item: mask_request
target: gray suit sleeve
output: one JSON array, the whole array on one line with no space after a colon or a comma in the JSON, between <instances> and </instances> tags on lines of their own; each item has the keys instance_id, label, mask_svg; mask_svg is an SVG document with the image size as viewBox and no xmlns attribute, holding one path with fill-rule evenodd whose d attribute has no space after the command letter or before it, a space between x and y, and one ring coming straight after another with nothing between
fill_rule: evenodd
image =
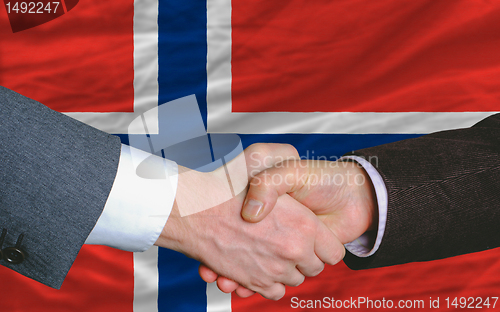
<instances>
[{"instance_id":1,"label":"gray suit sleeve","mask_svg":"<svg viewBox=\"0 0 500 312\"><path fill-rule=\"evenodd\" d=\"M8 231L2 248L14 246L20 234L24 235L21 246L27 255L26 259L20 264L12 264L0 259L0 263L28 277L55 288L59 288L85 240L93 228L104 207L116 174L120 153L120 141L118 137L107 134L50 109L43 105L0 86L0 227Z\"/></svg>"},{"instance_id":2,"label":"gray suit sleeve","mask_svg":"<svg viewBox=\"0 0 500 312\"><path fill-rule=\"evenodd\" d=\"M500 155L500 113L482 121L470 128L439 132L413 139L406 140L358 151L354 153L369 159L379 172L384 180L388 193L388 203L387 220L384 236L377 252L370 257L360 258L350 254L346 255L345 261L348 266L355 269L369 268L393 265L417 261L426 261L443 258L500 247Z\"/></svg>"}]
</instances>

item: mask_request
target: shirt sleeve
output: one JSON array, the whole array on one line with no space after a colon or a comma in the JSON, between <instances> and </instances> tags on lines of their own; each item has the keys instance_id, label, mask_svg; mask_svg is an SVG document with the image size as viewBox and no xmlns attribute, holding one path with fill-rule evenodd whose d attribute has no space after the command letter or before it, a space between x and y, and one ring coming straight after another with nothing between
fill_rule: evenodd
<instances>
[{"instance_id":1,"label":"shirt sleeve","mask_svg":"<svg viewBox=\"0 0 500 312\"><path fill-rule=\"evenodd\" d=\"M388 200L387 201L388 196L387 189L381 176L374 166L363 158L356 156L345 156L340 159L352 159L362 166L369 176L374 187L376 195L378 208L378 227L376 231L369 231L350 243L345 244L346 249L350 252L359 257L367 257L373 255L378 249L382 241L385 230L386 222L387 218Z\"/></svg>"},{"instance_id":2,"label":"shirt sleeve","mask_svg":"<svg viewBox=\"0 0 500 312\"><path fill-rule=\"evenodd\" d=\"M177 163L165 159L122 144L118 168L114 183L102 213L94 228L86 240L85 244L94 244L105 245L124 250L136 252L146 250L154 244L160 235L172 209L177 187Z\"/></svg>"}]
</instances>

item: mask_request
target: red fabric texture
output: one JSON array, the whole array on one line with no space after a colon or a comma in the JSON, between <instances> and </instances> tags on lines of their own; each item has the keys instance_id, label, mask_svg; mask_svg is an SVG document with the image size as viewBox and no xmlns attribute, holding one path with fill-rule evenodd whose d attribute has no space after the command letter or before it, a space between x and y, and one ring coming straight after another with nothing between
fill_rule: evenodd
<instances>
[{"instance_id":1,"label":"red fabric texture","mask_svg":"<svg viewBox=\"0 0 500 312\"><path fill-rule=\"evenodd\" d=\"M500 105L500 35L500 1L445 0L441 1L429 0L403 1L322 0L314 1L294 0L284 1L232 1L232 111L237 112L316 112L406 112L411 111L432 112L499 111Z\"/></svg>"},{"instance_id":2,"label":"red fabric texture","mask_svg":"<svg viewBox=\"0 0 500 312\"><path fill-rule=\"evenodd\" d=\"M132 112L134 97L133 81L134 77L133 44L133 17L134 13L133 0L85 1L77 2L73 0L65 4L74 9L55 19L35 27L13 33L6 10L0 9L0 81L1 85L42 103L57 111L66 112L104 112Z\"/></svg>"},{"instance_id":3,"label":"red fabric texture","mask_svg":"<svg viewBox=\"0 0 500 312\"><path fill-rule=\"evenodd\" d=\"M327 266L321 274L313 278L306 278L305 282L298 287L287 287L287 292L285 298L274 302L257 295L244 299L232 294L232 312L279 311L328 311L332 310L349 311L391 311L396 310L412 311L449 311L456 308L451 305L455 297L474 298L474 308L479 301L477 297L484 301L488 296L491 304L495 302L491 297L500 297L500 264L498 260L500 256L500 248L488 251L429 262L407 264L389 267L366 270L353 271L346 267L343 262L334 266ZM331 298L344 301L357 300L358 307L334 308L323 307L307 308L307 300L322 300L326 297L331 302ZM359 296L373 301L373 307L367 304L359 305ZM376 308L376 301L386 300L386 308ZM500 306L500 299L495 308L483 306L481 308L487 310L497 310ZM419 308L414 308L417 304L414 300L423 300L424 305ZM388 308L387 300L393 300L394 308ZM302 307L292 308L301 302L297 300L305 300ZM395 308L401 299L404 308ZM431 310L430 299L435 302ZM439 297L439 307L434 305ZM451 298L447 307L446 298ZM412 308L406 308L411 304Z\"/></svg>"},{"instance_id":4,"label":"red fabric texture","mask_svg":"<svg viewBox=\"0 0 500 312\"><path fill-rule=\"evenodd\" d=\"M132 312L133 308L134 290L133 257L132 253L103 246L84 245L68 274L60 290L56 290L27 278L3 266L0 266L0 275L4 282L0 284L0 291L3 311L37 311L41 312L66 311L83 311L104 312L115 311Z\"/></svg>"}]
</instances>

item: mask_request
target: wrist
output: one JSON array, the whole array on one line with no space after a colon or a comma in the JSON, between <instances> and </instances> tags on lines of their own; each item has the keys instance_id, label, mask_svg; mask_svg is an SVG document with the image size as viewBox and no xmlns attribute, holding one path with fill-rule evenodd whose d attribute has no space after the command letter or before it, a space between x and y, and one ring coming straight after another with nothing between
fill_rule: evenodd
<instances>
[{"instance_id":1,"label":"wrist","mask_svg":"<svg viewBox=\"0 0 500 312\"><path fill-rule=\"evenodd\" d=\"M363 207L368 217L367 220L367 227L365 232L372 230L376 230L378 225L378 208L376 194L374 186L369 175L365 169L358 164L359 174L363 176L363 182L360 187L362 189L362 193L365 199Z\"/></svg>"},{"instance_id":2,"label":"wrist","mask_svg":"<svg viewBox=\"0 0 500 312\"><path fill-rule=\"evenodd\" d=\"M177 251L187 255L192 258L196 258L196 247L192 245L197 242L193 237L197 234L189 216L190 209L199 210L200 195L197 191L204 186L207 173L203 173L179 166L178 177L178 185L171 213L163 229L161 234L155 243L155 245Z\"/></svg>"},{"instance_id":3,"label":"wrist","mask_svg":"<svg viewBox=\"0 0 500 312\"><path fill-rule=\"evenodd\" d=\"M183 245L186 240L185 233L186 233L185 224L180 216L177 204L175 201L170 215L163 229L161 234L155 243L156 246L158 246L174 250L179 252L183 252Z\"/></svg>"},{"instance_id":4,"label":"wrist","mask_svg":"<svg viewBox=\"0 0 500 312\"><path fill-rule=\"evenodd\" d=\"M382 177L375 166L362 157L352 156L346 156L344 160L347 158L357 163L367 183L360 186L360 192L366 200L363 208L367 216L367 222L363 232L359 232L363 235L358 236L345 245L350 252L359 257L367 257L375 253L378 249L382 240L385 228L385 223L387 212L387 191Z\"/></svg>"},{"instance_id":5,"label":"wrist","mask_svg":"<svg viewBox=\"0 0 500 312\"><path fill-rule=\"evenodd\" d=\"M155 245L163 247L177 251L197 260L202 260L203 256L202 251L209 242L214 240L217 232L210 229L220 221L221 217L227 214L227 209L231 202L232 196L227 184L227 178L224 170L217 170L207 173L192 170L179 166L178 185L174 203L171 213Z\"/></svg>"},{"instance_id":6,"label":"wrist","mask_svg":"<svg viewBox=\"0 0 500 312\"><path fill-rule=\"evenodd\" d=\"M348 192L355 205L359 211L359 222L360 226L359 230L361 235L367 231L376 230L378 225L378 208L376 192L370 176L361 163L352 159L344 159L343 162L347 162L349 164L344 167L346 179L349 190Z\"/></svg>"}]
</instances>

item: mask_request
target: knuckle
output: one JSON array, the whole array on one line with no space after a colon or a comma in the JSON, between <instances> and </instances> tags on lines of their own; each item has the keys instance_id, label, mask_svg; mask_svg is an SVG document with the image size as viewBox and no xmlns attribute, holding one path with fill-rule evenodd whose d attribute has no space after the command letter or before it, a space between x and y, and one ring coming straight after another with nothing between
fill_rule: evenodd
<instances>
[{"instance_id":1,"label":"knuckle","mask_svg":"<svg viewBox=\"0 0 500 312\"><path fill-rule=\"evenodd\" d=\"M260 185L257 185L261 188L267 188L272 186L273 184L272 179L272 175L266 170L262 172L257 175L261 178L262 182Z\"/></svg>"},{"instance_id":2,"label":"knuckle","mask_svg":"<svg viewBox=\"0 0 500 312\"><path fill-rule=\"evenodd\" d=\"M316 222L310 219L307 219L307 221L302 222L302 229L306 234L311 235L315 234L317 230L318 227Z\"/></svg>"},{"instance_id":3,"label":"knuckle","mask_svg":"<svg viewBox=\"0 0 500 312\"><path fill-rule=\"evenodd\" d=\"M303 244L290 244L285 247L284 248L285 258L291 260L300 260L304 255L306 251L305 245L304 247Z\"/></svg>"},{"instance_id":4,"label":"knuckle","mask_svg":"<svg viewBox=\"0 0 500 312\"><path fill-rule=\"evenodd\" d=\"M298 223L298 229L301 234L303 238L303 243L307 245L306 239L308 238L312 238L316 237L316 234L318 230L318 222L312 218L310 217L306 217L308 218L302 218L300 223Z\"/></svg>"},{"instance_id":5,"label":"knuckle","mask_svg":"<svg viewBox=\"0 0 500 312\"><path fill-rule=\"evenodd\" d=\"M335 248L332 253L331 260L331 265L334 265L342 261L345 255L345 248L341 247L343 248Z\"/></svg>"},{"instance_id":6,"label":"knuckle","mask_svg":"<svg viewBox=\"0 0 500 312\"><path fill-rule=\"evenodd\" d=\"M324 269L325 265L322 262L318 264L312 271L310 276L316 276L320 274Z\"/></svg>"},{"instance_id":7,"label":"knuckle","mask_svg":"<svg viewBox=\"0 0 500 312\"><path fill-rule=\"evenodd\" d=\"M277 279L281 278L281 277L286 275L288 270L286 264L274 264L269 267L269 273Z\"/></svg>"},{"instance_id":8,"label":"knuckle","mask_svg":"<svg viewBox=\"0 0 500 312\"><path fill-rule=\"evenodd\" d=\"M250 282L250 286L246 287L248 288L251 289L263 289L270 288L273 284L270 280L263 278L256 278L255 276L251 278Z\"/></svg>"},{"instance_id":9,"label":"knuckle","mask_svg":"<svg viewBox=\"0 0 500 312\"><path fill-rule=\"evenodd\" d=\"M299 154L297 150L294 146L290 144L286 144L286 147L287 145L289 155L293 157L294 158L299 158Z\"/></svg>"},{"instance_id":10,"label":"knuckle","mask_svg":"<svg viewBox=\"0 0 500 312\"><path fill-rule=\"evenodd\" d=\"M255 156L260 156L261 158L265 158L270 153L271 149L268 143L253 143L249 148L251 152L258 154L258 155Z\"/></svg>"},{"instance_id":11,"label":"knuckle","mask_svg":"<svg viewBox=\"0 0 500 312\"><path fill-rule=\"evenodd\" d=\"M299 158L299 154L297 150L293 145L284 143L278 144L275 143L274 145L278 148L275 149L279 150L279 154L283 156L284 156L285 159L297 159Z\"/></svg>"},{"instance_id":12,"label":"knuckle","mask_svg":"<svg viewBox=\"0 0 500 312\"><path fill-rule=\"evenodd\" d=\"M297 278L295 282L291 285L290 286L296 287L302 284L305 280L305 276L302 275L298 278Z\"/></svg>"},{"instance_id":13,"label":"knuckle","mask_svg":"<svg viewBox=\"0 0 500 312\"><path fill-rule=\"evenodd\" d=\"M285 291L284 287L273 287L272 289L262 294L265 298L272 300L276 300L275 301L280 299L285 295Z\"/></svg>"}]
</instances>

